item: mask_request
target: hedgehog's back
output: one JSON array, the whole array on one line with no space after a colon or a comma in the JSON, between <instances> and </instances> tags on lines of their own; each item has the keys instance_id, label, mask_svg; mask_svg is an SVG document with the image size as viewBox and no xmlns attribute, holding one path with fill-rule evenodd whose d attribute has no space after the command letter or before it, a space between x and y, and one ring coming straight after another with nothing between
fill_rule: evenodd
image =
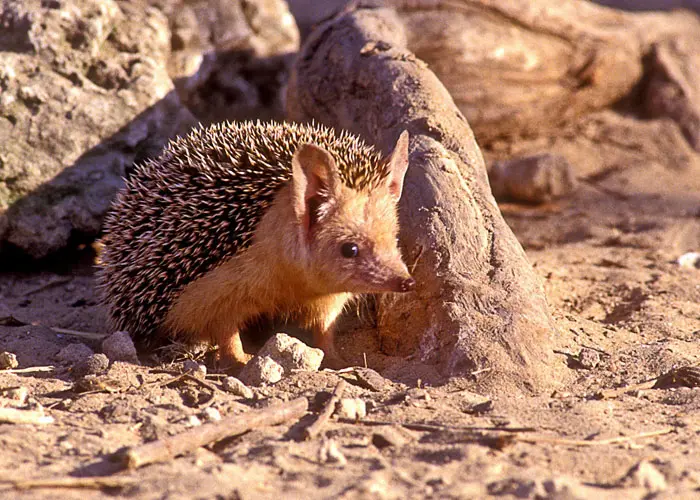
<instances>
[{"instance_id":1,"label":"hedgehog's back","mask_svg":"<svg viewBox=\"0 0 700 500\"><path fill-rule=\"evenodd\" d=\"M291 162L294 152L301 143L314 143L325 148L336 158L343 182L357 189L367 189L387 175L375 150L348 134L336 135L328 128L287 124L246 122L235 124L222 124L194 131L186 137L173 140L158 158L137 167L118 195L105 219L101 270L97 276L113 327L130 332L134 336L148 341L162 322L172 303L184 286L203 275L250 245L257 225L278 191L291 178Z\"/></svg>"}]
</instances>

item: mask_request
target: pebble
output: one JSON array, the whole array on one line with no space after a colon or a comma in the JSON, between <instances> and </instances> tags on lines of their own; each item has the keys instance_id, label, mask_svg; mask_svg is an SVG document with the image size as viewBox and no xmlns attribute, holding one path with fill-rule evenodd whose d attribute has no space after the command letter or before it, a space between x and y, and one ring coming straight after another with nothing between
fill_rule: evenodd
<instances>
[{"instance_id":1,"label":"pebble","mask_svg":"<svg viewBox=\"0 0 700 500\"><path fill-rule=\"evenodd\" d=\"M73 366L72 373L74 377L82 377L89 375L99 374L105 372L109 366L109 359L105 354L99 353L93 354L79 361Z\"/></svg>"},{"instance_id":2,"label":"pebble","mask_svg":"<svg viewBox=\"0 0 700 500\"><path fill-rule=\"evenodd\" d=\"M284 369L280 364L270 357L266 356L256 356L245 365L238 375L240 380L245 384L254 386L269 385L273 384L281 380L284 373Z\"/></svg>"},{"instance_id":3,"label":"pebble","mask_svg":"<svg viewBox=\"0 0 700 500\"><path fill-rule=\"evenodd\" d=\"M372 438L372 444L379 449L382 449L392 447L398 448L404 445L409 440L400 429L392 426L387 426L373 433Z\"/></svg>"},{"instance_id":4,"label":"pebble","mask_svg":"<svg viewBox=\"0 0 700 500\"><path fill-rule=\"evenodd\" d=\"M363 418L367 415L367 411L365 401L359 398L342 398L338 403L336 410L336 413L339 418L344 418L356 420Z\"/></svg>"},{"instance_id":5,"label":"pebble","mask_svg":"<svg viewBox=\"0 0 700 500\"><path fill-rule=\"evenodd\" d=\"M201 380L205 380L207 373L207 369L205 365L197 362L193 360L186 360L183 364L183 371L185 372L189 371L191 375Z\"/></svg>"},{"instance_id":6,"label":"pebble","mask_svg":"<svg viewBox=\"0 0 700 500\"><path fill-rule=\"evenodd\" d=\"M658 493L667 489L667 483L664 475L656 467L646 460L643 460L631 468L624 477L620 480L620 486L629 487L642 487L652 494Z\"/></svg>"},{"instance_id":7,"label":"pebble","mask_svg":"<svg viewBox=\"0 0 700 500\"><path fill-rule=\"evenodd\" d=\"M95 352L86 345L82 343L72 343L63 348L56 354L55 359L59 362L66 365L74 365L86 360L89 357Z\"/></svg>"},{"instance_id":8,"label":"pebble","mask_svg":"<svg viewBox=\"0 0 700 500\"><path fill-rule=\"evenodd\" d=\"M19 365L16 355L13 353L5 351L0 352L0 369L13 369L18 367Z\"/></svg>"},{"instance_id":9,"label":"pebble","mask_svg":"<svg viewBox=\"0 0 700 500\"><path fill-rule=\"evenodd\" d=\"M588 348L582 348L578 356L578 361L581 366L586 369L592 369L596 367L600 362L600 354L596 351L592 349Z\"/></svg>"},{"instance_id":10,"label":"pebble","mask_svg":"<svg viewBox=\"0 0 700 500\"><path fill-rule=\"evenodd\" d=\"M228 377L223 380L223 389L235 395L242 397L246 399L252 399L255 393L240 380L234 377Z\"/></svg>"},{"instance_id":11,"label":"pebble","mask_svg":"<svg viewBox=\"0 0 700 500\"><path fill-rule=\"evenodd\" d=\"M9 399L15 402L17 405L22 406L26 404L29 394L28 388L22 386L16 388L10 389L5 392L5 396Z\"/></svg>"},{"instance_id":12,"label":"pebble","mask_svg":"<svg viewBox=\"0 0 700 500\"><path fill-rule=\"evenodd\" d=\"M567 196L576 189L575 171L564 156L547 153L538 155L514 158L494 163L489 173L492 190L496 198L507 199L530 203L542 203Z\"/></svg>"},{"instance_id":13,"label":"pebble","mask_svg":"<svg viewBox=\"0 0 700 500\"><path fill-rule=\"evenodd\" d=\"M320 367L324 354L321 349L312 348L295 338L283 333L278 333L270 338L260 350L256 357L269 357L283 368L284 372L287 373L294 370L317 371Z\"/></svg>"},{"instance_id":14,"label":"pebble","mask_svg":"<svg viewBox=\"0 0 700 500\"><path fill-rule=\"evenodd\" d=\"M696 252L689 252L682 255L678 258L677 262L680 267L689 268L700 268L700 253Z\"/></svg>"},{"instance_id":15,"label":"pebble","mask_svg":"<svg viewBox=\"0 0 700 500\"><path fill-rule=\"evenodd\" d=\"M212 422L217 422L222 420L222 417L219 411L215 408L211 407L206 407L202 412L202 416L205 421Z\"/></svg>"},{"instance_id":16,"label":"pebble","mask_svg":"<svg viewBox=\"0 0 700 500\"><path fill-rule=\"evenodd\" d=\"M112 361L123 361L138 365L140 364L135 346L127 331L118 331L103 340L101 348L104 354Z\"/></svg>"},{"instance_id":17,"label":"pebble","mask_svg":"<svg viewBox=\"0 0 700 500\"><path fill-rule=\"evenodd\" d=\"M335 440L331 439L325 439L323 442L319 450L319 461L322 463L333 463L342 466L346 465L347 460L343 453L339 449Z\"/></svg>"},{"instance_id":18,"label":"pebble","mask_svg":"<svg viewBox=\"0 0 700 500\"><path fill-rule=\"evenodd\" d=\"M197 427L202 425L202 421L195 415L190 415L187 419L187 424L185 424L189 427Z\"/></svg>"}]
</instances>

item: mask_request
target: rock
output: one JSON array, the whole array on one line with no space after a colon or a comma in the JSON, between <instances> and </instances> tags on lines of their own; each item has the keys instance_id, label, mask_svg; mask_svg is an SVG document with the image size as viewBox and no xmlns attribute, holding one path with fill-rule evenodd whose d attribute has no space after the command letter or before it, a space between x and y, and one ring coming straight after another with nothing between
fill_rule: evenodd
<instances>
[{"instance_id":1,"label":"rock","mask_svg":"<svg viewBox=\"0 0 700 500\"><path fill-rule=\"evenodd\" d=\"M83 377L87 375L93 375L105 372L109 366L109 359L104 353L98 353L97 354L93 354L81 360L74 364L72 371L73 377Z\"/></svg>"},{"instance_id":2,"label":"rock","mask_svg":"<svg viewBox=\"0 0 700 500\"><path fill-rule=\"evenodd\" d=\"M29 395L29 391L27 387L22 386L6 390L4 394L7 398L13 401L13 403L19 406L24 406L26 403Z\"/></svg>"},{"instance_id":3,"label":"rock","mask_svg":"<svg viewBox=\"0 0 700 500\"><path fill-rule=\"evenodd\" d=\"M140 421L139 433L144 442L150 442L165 438L168 436L168 429L171 427L167 420L159 416L150 414L146 414Z\"/></svg>"},{"instance_id":4,"label":"rock","mask_svg":"<svg viewBox=\"0 0 700 500\"><path fill-rule=\"evenodd\" d=\"M238 375L240 380L248 385L259 386L266 384L273 384L281 380L284 373L284 369L281 365L271 358L267 356L257 356L248 362Z\"/></svg>"},{"instance_id":5,"label":"rock","mask_svg":"<svg viewBox=\"0 0 700 500\"><path fill-rule=\"evenodd\" d=\"M254 395L253 391L242 382L238 379L234 377L226 377L223 382L223 389L235 395L242 397L246 399L252 399Z\"/></svg>"},{"instance_id":6,"label":"rock","mask_svg":"<svg viewBox=\"0 0 700 500\"><path fill-rule=\"evenodd\" d=\"M648 58L648 81L644 96L644 105L651 117L668 117L675 121L681 129L686 139L695 151L700 152L700 58L698 54L700 43L696 36L694 40L681 37L659 42L654 45Z\"/></svg>"},{"instance_id":7,"label":"rock","mask_svg":"<svg viewBox=\"0 0 700 500\"><path fill-rule=\"evenodd\" d=\"M140 364L133 341L127 332L123 331L119 331L111 335L104 340L101 347L104 354L108 357L110 361L123 361L134 364Z\"/></svg>"},{"instance_id":8,"label":"rock","mask_svg":"<svg viewBox=\"0 0 700 500\"><path fill-rule=\"evenodd\" d=\"M78 363L83 362L88 358L94 354L93 350L83 343L72 343L63 348L57 353L55 357L57 361L65 365L74 365Z\"/></svg>"},{"instance_id":9,"label":"rock","mask_svg":"<svg viewBox=\"0 0 700 500\"><path fill-rule=\"evenodd\" d=\"M160 0L157 4L169 19L172 29L171 48L172 52L168 67L181 99L202 122L209 123L224 120L270 117L283 118L283 92L293 58L299 48L299 31L284 0L193 0Z\"/></svg>"},{"instance_id":10,"label":"rock","mask_svg":"<svg viewBox=\"0 0 700 500\"><path fill-rule=\"evenodd\" d=\"M357 398L341 398L336 408L337 417L357 420L365 417L367 413L366 405L363 399Z\"/></svg>"},{"instance_id":11,"label":"rock","mask_svg":"<svg viewBox=\"0 0 700 500\"><path fill-rule=\"evenodd\" d=\"M588 488L579 482L571 478L565 477L558 477L545 480L541 484L547 494L546 498L551 499L574 500L584 500L596 495L597 492L593 488Z\"/></svg>"},{"instance_id":12,"label":"rock","mask_svg":"<svg viewBox=\"0 0 700 500\"><path fill-rule=\"evenodd\" d=\"M497 496L505 496L507 495L518 498L549 498L541 481L536 479L511 477L490 482L487 486L487 490L490 495Z\"/></svg>"},{"instance_id":13,"label":"rock","mask_svg":"<svg viewBox=\"0 0 700 500\"><path fill-rule=\"evenodd\" d=\"M600 354L596 351L592 349L586 348L582 348L578 355L577 360L581 367L588 369L592 369L596 367L600 362Z\"/></svg>"},{"instance_id":14,"label":"rock","mask_svg":"<svg viewBox=\"0 0 700 500\"><path fill-rule=\"evenodd\" d=\"M576 185L575 174L571 166L564 157L548 153L511 159L494 163L489 173L492 190L496 198L529 203L542 203L566 196L574 190Z\"/></svg>"},{"instance_id":15,"label":"rock","mask_svg":"<svg viewBox=\"0 0 700 500\"><path fill-rule=\"evenodd\" d=\"M191 375L203 381L206 378L207 370L206 366L197 362L193 360L186 360L183 364L183 371L189 371Z\"/></svg>"},{"instance_id":16,"label":"rock","mask_svg":"<svg viewBox=\"0 0 700 500\"><path fill-rule=\"evenodd\" d=\"M396 427L386 426L373 433L372 438L372 444L379 449L383 449L389 447L393 447L398 448L404 445L408 440L400 428Z\"/></svg>"},{"instance_id":17,"label":"rock","mask_svg":"<svg viewBox=\"0 0 700 500\"><path fill-rule=\"evenodd\" d=\"M700 268L700 253L696 252L689 252L682 255L678 258L677 262L680 267L689 268Z\"/></svg>"},{"instance_id":18,"label":"rock","mask_svg":"<svg viewBox=\"0 0 700 500\"><path fill-rule=\"evenodd\" d=\"M335 440L331 439L325 439L322 444L319 450L319 463L330 463L342 466L347 465L347 459L339 449Z\"/></svg>"},{"instance_id":19,"label":"rock","mask_svg":"<svg viewBox=\"0 0 700 500\"><path fill-rule=\"evenodd\" d=\"M187 427L197 427L202 425L202 421L195 415L190 415L187 419Z\"/></svg>"},{"instance_id":20,"label":"rock","mask_svg":"<svg viewBox=\"0 0 700 500\"><path fill-rule=\"evenodd\" d=\"M381 392L391 386L391 382L372 369L363 367L356 367L352 370L357 379L359 385L364 388L377 392Z\"/></svg>"},{"instance_id":21,"label":"rock","mask_svg":"<svg viewBox=\"0 0 700 500\"><path fill-rule=\"evenodd\" d=\"M167 71L170 37L167 20L163 14L141 3L111 0L62 0L60 9L45 8L41 0L0 3L0 18L3 22L1 39L5 50L0 51L0 142L3 146L0 151L0 243L8 242L35 257L42 257L65 246L72 234L96 235L113 196L133 163L158 152L169 137L185 132L196 122L190 112L182 105Z\"/></svg>"},{"instance_id":22,"label":"rock","mask_svg":"<svg viewBox=\"0 0 700 500\"><path fill-rule=\"evenodd\" d=\"M295 369L310 371L318 371L324 356L323 350L319 349L311 348L299 340L284 333L278 333L269 339L256 355L260 357L269 357L283 367L285 373Z\"/></svg>"},{"instance_id":23,"label":"rock","mask_svg":"<svg viewBox=\"0 0 700 500\"><path fill-rule=\"evenodd\" d=\"M619 486L626 487L643 487L651 494L659 493L667 489L667 483L664 475L656 467L646 460L643 460L630 469L627 473L619 482Z\"/></svg>"},{"instance_id":24,"label":"rock","mask_svg":"<svg viewBox=\"0 0 700 500\"><path fill-rule=\"evenodd\" d=\"M212 422L216 422L221 421L222 417L219 411L212 407L206 407L202 412L202 416L205 421Z\"/></svg>"},{"instance_id":25,"label":"rock","mask_svg":"<svg viewBox=\"0 0 700 500\"><path fill-rule=\"evenodd\" d=\"M461 411L468 413L484 413L493 409L494 404L491 398L468 391L464 390L459 392L459 403Z\"/></svg>"},{"instance_id":26,"label":"rock","mask_svg":"<svg viewBox=\"0 0 700 500\"><path fill-rule=\"evenodd\" d=\"M4 352L0 352L0 370L11 369L17 368L19 365L16 354L6 351L2 351Z\"/></svg>"}]
</instances>

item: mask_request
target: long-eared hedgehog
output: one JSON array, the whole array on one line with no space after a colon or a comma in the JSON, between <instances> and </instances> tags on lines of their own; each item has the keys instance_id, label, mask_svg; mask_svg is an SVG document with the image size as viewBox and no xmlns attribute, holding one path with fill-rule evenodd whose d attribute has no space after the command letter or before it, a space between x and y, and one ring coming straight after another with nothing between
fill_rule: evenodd
<instances>
[{"instance_id":1,"label":"long-eared hedgehog","mask_svg":"<svg viewBox=\"0 0 700 500\"><path fill-rule=\"evenodd\" d=\"M338 359L333 348L333 324L348 301L356 294L379 292L406 292L415 286L397 247L398 220L396 208L408 163L408 133L403 131L392 154L383 159L375 149L345 131L339 134L324 126L283 123L242 122L220 124L193 130L188 136L171 141L159 157L137 166L116 199L105 220L99 285L113 327L142 340L166 337L217 344L222 361L245 363L249 357L241 345L240 329L261 315L293 318L313 332L315 342L332 359Z\"/></svg>"}]
</instances>

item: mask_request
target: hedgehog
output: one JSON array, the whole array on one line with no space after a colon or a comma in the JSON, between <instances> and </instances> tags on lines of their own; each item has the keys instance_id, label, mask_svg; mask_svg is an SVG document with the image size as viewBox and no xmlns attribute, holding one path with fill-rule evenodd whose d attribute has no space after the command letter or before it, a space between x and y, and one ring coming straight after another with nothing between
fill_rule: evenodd
<instances>
[{"instance_id":1,"label":"hedgehog","mask_svg":"<svg viewBox=\"0 0 700 500\"><path fill-rule=\"evenodd\" d=\"M117 195L105 219L97 283L113 329L128 331L134 339L149 344L155 339L170 339L186 343L207 342L216 346L220 363L232 365L246 364L252 354L244 352L240 332L261 317L292 319L313 333L313 342L325 352L327 359L337 364L340 360L334 348L334 323L349 301L363 294L411 291L415 285L398 248L398 204L408 164L408 132L402 132L391 154L384 157L356 136L319 125L270 122L227 122L194 129L189 135L172 140L156 158L137 165Z\"/></svg>"}]
</instances>

